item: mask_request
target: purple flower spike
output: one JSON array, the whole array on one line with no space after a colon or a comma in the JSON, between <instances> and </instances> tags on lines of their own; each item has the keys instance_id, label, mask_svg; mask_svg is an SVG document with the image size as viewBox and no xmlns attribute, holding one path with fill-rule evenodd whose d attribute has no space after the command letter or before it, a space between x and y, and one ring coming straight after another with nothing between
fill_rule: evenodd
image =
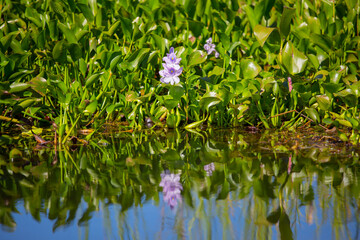
<instances>
[{"instance_id":1,"label":"purple flower spike","mask_svg":"<svg viewBox=\"0 0 360 240\"><path fill-rule=\"evenodd\" d=\"M159 80L163 83L173 85L179 83L180 81L179 75L182 73L183 68L179 66L181 59L176 57L176 52L174 52L174 48L172 47L171 46L169 53L163 59L164 63L163 64L164 69L159 71L160 76L163 77Z\"/></svg>"},{"instance_id":2,"label":"purple flower spike","mask_svg":"<svg viewBox=\"0 0 360 240\"><path fill-rule=\"evenodd\" d=\"M164 69L159 72L160 76L163 77L159 80L162 82L168 84L170 83L172 85L176 84L180 82L179 76L182 72L183 68L178 65L174 64L169 64L163 63L163 65Z\"/></svg>"},{"instance_id":3,"label":"purple flower spike","mask_svg":"<svg viewBox=\"0 0 360 240\"><path fill-rule=\"evenodd\" d=\"M172 47L171 46L170 51L167 55L167 56L163 58L163 61L167 64L175 64L179 65L180 64L181 58L177 58L176 56L176 52L174 52L174 48Z\"/></svg>"},{"instance_id":4,"label":"purple flower spike","mask_svg":"<svg viewBox=\"0 0 360 240\"><path fill-rule=\"evenodd\" d=\"M204 49L206 50L208 55L209 55L213 52L215 53L215 57L217 58L219 57L219 53L215 50L216 45L212 43L212 39L210 36L210 38L206 40L206 44L204 45Z\"/></svg>"}]
</instances>

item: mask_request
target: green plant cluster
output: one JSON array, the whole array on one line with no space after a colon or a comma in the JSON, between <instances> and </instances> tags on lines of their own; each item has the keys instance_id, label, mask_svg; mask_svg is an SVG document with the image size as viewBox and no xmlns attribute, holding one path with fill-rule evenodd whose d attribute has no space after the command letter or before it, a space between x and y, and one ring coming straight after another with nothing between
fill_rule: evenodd
<instances>
[{"instance_id":1,"label":"green plant cluster","mask_svg":"<svg viewBox=\"0 0 360 240\"><path fill-rule=\"evenodd\" d=\"M324 1L296 0L292 1L278 0L247 1L179 0L110 1L106 0L54 0L18 1L0 0L0 120L3 129L9 129L15 123L26 123L41 128L49 127L52 123L58 130L59 142L64 142L79 129L90 128L97 130L104 122L121 122L134 129L141 129L150 123L156 126L175 128L180 126L190 129L206 126L218 126L222 127L252 125L268 128L286 128L300 126L310 120L318 124L348 127L356 130L360 129L358 112L359 82L359 0ZM163 58L173 46L183 68L179 84L167 85L160 82L159 72ZM211 37L220 56L208 55L204 49L205 41Z\"/></svg>"}]
</instances>

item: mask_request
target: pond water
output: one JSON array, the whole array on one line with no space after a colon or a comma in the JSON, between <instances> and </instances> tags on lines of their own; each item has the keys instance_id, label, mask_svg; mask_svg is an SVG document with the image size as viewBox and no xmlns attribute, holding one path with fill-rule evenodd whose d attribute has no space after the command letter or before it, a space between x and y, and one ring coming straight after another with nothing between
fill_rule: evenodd
<instances>
[{"instance_id":1,"label":"pond water","mask_svg":"<svg viewBox=\"0 0 360 240\"><path fill-rule=\"evenodd\" d=\"M300 133L283 134L279 132L262 134L256 132L222 131L211 131L206 133L171 131L161 131L155 134L143 133L123 133L105 134L85 145L76 144L60 148L36 146L28 139L22 139L16 144L2 145L0 159L0 240L25 239L201 239L359 239L360 218L359 209L360 197L358 149L338 142L336 138L317 134Z\"/></svg>"}]
</instances>

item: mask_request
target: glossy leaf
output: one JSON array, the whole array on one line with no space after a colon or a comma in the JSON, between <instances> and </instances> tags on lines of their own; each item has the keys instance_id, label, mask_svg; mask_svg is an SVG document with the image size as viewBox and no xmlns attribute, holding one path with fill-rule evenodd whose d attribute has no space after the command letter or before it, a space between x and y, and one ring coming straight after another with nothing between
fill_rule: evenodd
<instances>
[{"instance_id":1,"label":"glossy leaf","mask_svg":"<svg viewBox=\"0 0 360 240\"><path fill-rule=\"evenodd\" d=\"M247 79L251 79L254 78L260 73L261 69L261 68L254 60L250 59L242 59L240 64L241 68L241 71L243 78Z\"/></svg>"},{"instance_id":2,"label":"glossy leaf","mask_svg":"<svg viewBox=\"0 0 360 240\"><path fill-rule=\"evenodd\" d=\"M256 25L254 29L254 34L256 38L260 44L261 47L263 47L263 46L270 35L276 29L274 28L265 27L261 25Z\"/></svg>"},{"instance_id":3,"label":"glossy leaf","mask_svg":"<svg viewBox=\"0 0 360 240\"><path fill-rule=\"evenodd\" d=\"M295 48L291 42L287 42L282 52L282 63L285 68L290 74L294 75L303 72L305 69L308 59L305 55L296 48Z\"/></svg>"}]
</instances>

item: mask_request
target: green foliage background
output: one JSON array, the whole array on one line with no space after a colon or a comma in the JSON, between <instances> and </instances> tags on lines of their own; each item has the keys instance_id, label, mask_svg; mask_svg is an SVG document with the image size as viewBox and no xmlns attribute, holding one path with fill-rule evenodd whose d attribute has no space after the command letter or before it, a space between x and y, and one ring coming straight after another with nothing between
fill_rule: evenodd
<instances>
[{"instance_id":1,"label":"green foliage background","mask_svg":"<svg viewBox=\"0 0 360 240\"><path fill-rule=\"evenodd\" d=\"M184 0L168 1L163 0L133 1L60 0L18 1L1 0L0 5L0 104L2 129L11 129L14 123L26 123L41 128L49 128L53 122L58 130L59 142L64 142L79 129L90 128L97 130L105 122L123 122L131 128L142 129L149 121L156 126L175 128L180 126L191 129L207 126L219 126L223 127L253 125L268 128L287 128L301 126L309 120L321 125L359 129L358 99L359 95L359 0L330 1L306 0L220 1L210 0L188 1ZM158 72L162 67L161 62L170 47L174 47L184 69L180 84L173 86L161 84ZM207 55L203 47L209 36L213 39L220 56ZM292 92L289 91L288 77L292 77Z\"/></svg>"}]
</instances>

